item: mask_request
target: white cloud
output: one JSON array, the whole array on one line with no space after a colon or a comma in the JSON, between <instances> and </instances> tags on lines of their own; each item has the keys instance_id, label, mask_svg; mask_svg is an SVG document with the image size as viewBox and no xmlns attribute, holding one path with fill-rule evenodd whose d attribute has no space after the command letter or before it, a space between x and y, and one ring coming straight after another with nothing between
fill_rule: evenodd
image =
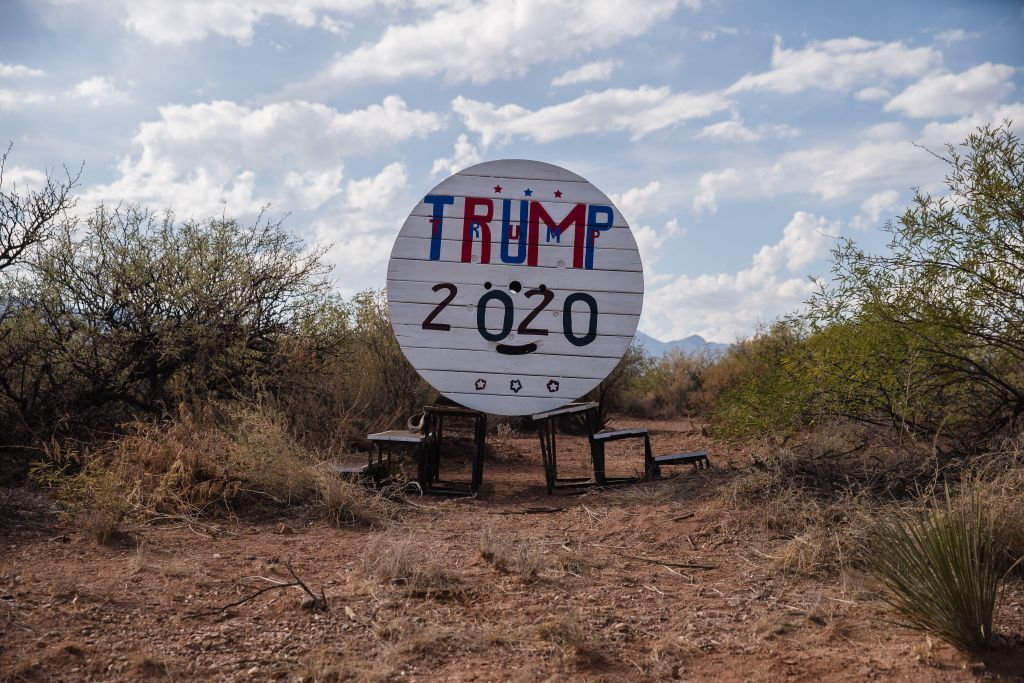
<instances>
[{"instance_id":1,"label":"white cloud","mask_svg":"<svg viewBox=\"0 0 1024 683\"><path fill-rule=\"evenodd\" d=\"M646 332L662 339L679 338L691 334L699 334L709 340L731 341L753 329L760 322L771 320L800 306L812 291L813 284L803 271L825 255L840 232L841 225L799 210L784 228L782 238L774 244L763 246L752 256L750 266L734 273L711 273L695 276L681 275L661 286L649 290L646 294L643 327Z\"/></svg>"},{"instance_id":2,"label":"white cloud","mask_svg":"<svg viewBox=\"0 0 1024 683\"><path fill-rule=\"evenodd\" d=\"M331 209L314 224L314 238L318 244L330 245L325 259L336 267L336 272L341 279L340 285L351 292L369 286L373 286L383 280L383 268L389 256L391 247L414 201L406 201L408 174L403 164L395 162L387 165L376 175L348 182L341 205Z\"/></svg>"},{"instance_id":3,"label":"white cloud","mask_svg":"<svg viewBox=\"0 0 1024 683\"><path fill-rule=\"evenodd\" d=\"M97 76L81 81L68 92L72 98L84 101L94 107L112 104L126 99L127 95L116 87L112 79L108 77Z\"/></svg>"},{"instance_id":4,"label":"white cloud","mask_svg":"<svg viewBox=\"0 0 1024 683\"><path fill-rule=\"evenodd\" d=\"M1024 102L1019 102L996 106L984 107L977 111L952 122L947 123L931 122L924 126L920 143L933 148L940 148L946 144L958 144L979 127L991 124L999 124L1006 120L1012 121L1014 130L1020 131L1024 125Z\"/></svg>"},{"instance_id":5,"label":"white cloud","mask_svg":"<svg viewBox=\"0 0 1024 683\"><path fill-rule=\"evenodd\" d=\"M352 12L372 7L378 0L173 0L108 0L105 4L121 17L125 27L155 44L179 45L204 39L208 35L219 35L246 44L252 40L255 25L267 17L275 17L302 27L314 27L319 21L325 28L330 24L332 12ZM53 4L75 4L83 0L48 0Z\"/></svg>"},{"instance_id":6,"label":"white cloud","mask_svg":"<svg viewBox=\"0 0 1024 683\"><path fill-rule=\"evenodd\" d=\"M229 213L248 214L269 201L284 202L283 208L314 209L341 192L342 161L346 156L364 154L386 145L439 130L442 118L433 113L408 109L401 98L390 96L380 104L345 113L323 105L295 101L275 103L255 110L226 100L190 106L177 105L160 108L161 119L143 123L131 143L137 152L124 158L118 166L119 177L109 184L92 187L84 195L90 200L125 198L158 208L169 207L200 216L217 210L223 200Z\"/></svg>"},{"instance_id":7,"label":"white cloud","mask_svg":"<svg viewBox=\"0 0 1024 683\"><path fill-rule=\"evenodd\" d=\"M869 102L885 100L891 97L891 92L882 87L872 86L861 89L855 94L855 98L860 101L864 101Z\"/></svg>"},{"instance_id":8,"label":"white cloud","mask_svg":"<svg viewBox=\"0 0 1024 683\"><path fill-rule=\"evenodd\" d=\"M451 158L439 158L434 160L431 171L431 176L435 177L442 174L451 175L463 169L481 162L482 158L477 148L469 142L467 135L463 133L459 135L454 145L453 154Z\"/></svg>"},{"instance_id":9,"label":"white cloud","mask_svg":"<svg viewBox=\"0 0 1024 683\"><path fill-rule=\"evenodd\" d=\"M33 68L19 64L7 64L0 62L0 79L5 78L13 78L36 77L44 76L45 72L39 69Z\"/></svg>"},{"instance_id":10,"label":"white cloud","mask_svg":"<svg viewBox=\"0 0 1024 683\"><path fill-rule=\"evenodd\" d=\"M611 194L610 198L629 223L633 223L643 214L650 200L660 192L661 186L660 181L652 181L642 187L632 188L621 194Z\"/></svg>"},{"instance_id":11,"label":"white cloud","mask_svg":"<svg viewBox=\"0 0 1024 683\"><path fill-rule=\"evenodd\" d=\"M941 63L941 53L931 47L909 48L898 42L884 43L855 37L822 41L812 41L802 50L784 48L780 38L776 37L771 60L772 70L758 74L747 74L730 87L727 92L762 90L791 94L810 88L847 91L867 82L877 87L879 80L883 82L920 76Z\"/></svg>"},{"instance_id":12,"label":"white cloud","mask_svg":"<svg viewBox=\"0 0 1024 683\"><path fill-rule=\"evenodd\" d=\"M899 207L900 194L894 190L888 190L871 195L860 204L860 213L850 222L855 229L866 229L877 224L882 215L890 213Z\"/></svg>"},{"instance_id":13,"label":"white cloud","mask_svg":"<svg viewBox=\"0 0 1024 683\"><path fill-rule=\"evenodd\" d=\"M968 32L962 29L952 29L939 32L935 34L935 39L939 42L950 44L980 37L980 34L973 32Z\"/></svg>"},{"instance_id":14,"label":"white cloud","mask_svg":"<svg viewBox=\"0 0 1024 683\"><path fill-rule=\"evenodd\" d=\"M983 106L995 103L1005 98L1015 89L1011 79L1016 70L1011 65L984 63L957 74L936 74L927 76L903 90L886 104L885 111L899 111L909 116L921 118L948 115L963 115L974 111Z\"/></svg>"},{"instance_id":15,"label":"white cloud","mask_svg":"<svg viewBox=\"0 0 1024 683\"><path fill-rule=\"evenodd\" d=\"M407 77L429 77L441 74L450 82L486 83L495 79L523 76L534 63L549 62L586 52L598 46L605 48L643 33L672 14L680 2L676 0L650 0L640 3L630 0L607 0L601 3L582 0L484 0L476 3L462 2L443 8L419 23L389 26L377 41L340 56L313 81L317 85L369 80L392 80Z\"/></svg>"},{"instance_id":16,"label":"white cloud","mask_svg":"<svg viewBox=\"0 0 1024 683\"><path fill-rule=\"evenodd\" d=\"M584 82L599 80L607 80L615 69L621 64L618 60L604 60L591 62L565 72L551 80L551 86L559 87Z\"/></svg>"},{"instance_id":17,"label":"white cloud","mask_svg":"<svg viewBox=\"0 0 1024 683\"><path fill-rule=\"evenodd\" d=\"M697 137L703 137L738 142L749 142L758 141L767 136L782 139L800 136L800 130L786 124L769 125L765 124L758 126L756 130L746 127L740 119L721 122L704 127Z\"/></svg>"},{"instance_id":18,"label":"white cloud","mask_svg":"<svg viewBox=\"0 0 1024 683\"><path fill-rule=\"evenodd\" d=\"M52 100L52 96L46 93L18 91L0 88L0 111L9 110L14 110L29 106L32 106L46 103Z\"/></svg>"},{"instance_id":19,"label":"white cloud","mask_svg":"<svg viewBox=\"0 0 1024 683\"><path fill-rule=\"evenodd\" d=\"M3 169L3 184L9 189L15 189L21 192L41 189L45 185L46 179L46 174L36 169L14 166L5 166Z\"/></svg>"},{"instance_id":20,"label":"white cloud","mask_svg":"<svg viewBox=\"0 0 1024 683\"><path fill-rule=\"evenodd\" d=\"M673 93L669 87L654 88L641 86L636 89L613 89L587 94L570 101L532 111L514 104L500 106L459 96L452 103L453 110L460 115L468 130L480 134L484 146L496 140L508 140L514 137L529 137L539 142L547 142L579 134L628 131L634 140L654 131L694 118L702 118L728 107L728 102L718 94Z\"/></svg>"},{"instance_id":21,"label":"white cloud","mask_svg":"<svg viewBox=\"0 0 1024 683\"><path fill-rule=\"evenodd\" d=\"M702 41L709 42L714 40L723 35L735 35L739 32L737 28L725 26L716 26L711 29L704 30L700 32L699 36Z\"/></svg>"},{"instance_id":22,"label":"white cloud","mask_svg":"<svg viewBox=\"0 0 1024 683\"><path fill-rule=\"evenodd\" d=\"M636 241L645 272L649 274L652 266L658 259L662 249L668 240L685 232L679 225L677 219L673 218L665 224L661 230L657 230L647 224L631 230Z\"/></svg>"},{"instance_id":23,"label":"white cloud","mask_svg":"<svg viewBox=\"0 0 1024 683\"><path fill-rule=\"evenodd\" d=\"M718 195L723 189L738 185L742 178L741 173L736 168L728 168L721 171L703 173L698 182L698 192L693 201L693 210L697 213L704 211L713 214L717 211L717 201Z\"/></svg>"},{"instance_id":24,"label":"white cloud","mask_svg":"<svg viewBox=\"0 0 1024 683\"><path fill-rule=\"evenodd\" d=\"M406 187L408 176L404 165L397 161L388 165L375 176L356 181L349 181L346 191L346 206L355 211L366 213L377 213L392 204L398 193Z\"/></svg>"},{"instance_id":25,"label":"white cloud","mask_svg":"<svg viewBox=\"0 0 1024 683\"><path fill-rule=\"evenodd\" d=\"M862 132L862 136L866 139L880 141L906 140L910 137L906 126L900 122L886 122L870 126Z\"/></svg>"}]
</instances>

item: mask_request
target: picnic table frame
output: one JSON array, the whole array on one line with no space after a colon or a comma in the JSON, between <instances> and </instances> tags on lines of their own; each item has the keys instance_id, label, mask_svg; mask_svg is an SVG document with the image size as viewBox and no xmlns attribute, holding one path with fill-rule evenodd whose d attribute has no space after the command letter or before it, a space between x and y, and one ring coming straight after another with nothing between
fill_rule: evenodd
<instances>
[{"instance_id":1,"label":"picnic table frame","mask_svg":"<svg viewBox=\"0 0 1024 683\"><path fill-rule=\"evenodd\" d=\"M455 405L429 405L424 407L424 432L427 437L427 446L419 462L418 479L425 492L453 495L474 495L482 484L484 459L486 448L487 414L482 412ZM462 483L446 481L440 478L441 445L446 418L451 419L472 421L475 451L472 464L472 471L468 491L451 487L449 485Z\"/></svg>"},{"instance_id":2,"label":"picnic table frame","mask_svg":"<svg viewBox=\"0 0 1024 683\"><path fill-rule=\"evenodd\" d=\"M600 405L596 402L573 402L559 408L531 415L537 425L545 475L545 481L548 494L577 492L587 487L639 482L639 477L606 477L605 472L604 441L594 437L599 434L600 420ZM590 477L559 477L557 471L557 419L575 415L582 415L585 423L594 474ZM650 457L649 440L645 445L645 460Z\"/></svg>"}]
</instances>

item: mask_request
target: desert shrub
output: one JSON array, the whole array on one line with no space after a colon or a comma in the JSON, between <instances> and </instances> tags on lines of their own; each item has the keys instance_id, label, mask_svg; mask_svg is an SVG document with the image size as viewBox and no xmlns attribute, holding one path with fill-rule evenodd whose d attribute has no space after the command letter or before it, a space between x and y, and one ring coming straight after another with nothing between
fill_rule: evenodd
<instances>
[{"instance_id":1,"label":"desert shrub","mask_svg":"<svg viewBox=\"0 0 1024 683\"><path fill-rule=\"evenodd\" d=\"M724 356L704 373L704 393L701 400L711 408L710 422L715 435L726 438L785 437L813 424L818 414L817 388L809 378L806 333L796 321L780 321L750 339L734 344Z\"/></svg>"},{"instance_id":2,"label":"desert shrub","mask_svg":"<svg viewBox=\"0 0 1024 683\"><path fill-rule=\"evenodd\" d=\"M139 414L159 414L190 398L226 398L248 393L258 379L272 383L292 347L303 344L318 352L336 341L336 330L322 313L327 301L327 281L318 250L309 251L279 223L259 219L248 228L229 218L177 222L171 213L160 217L132 205L110 209L101 205L80 224L65 222L14 281L19 296L10 322L3 323L20 363L0 367L0 392L30 426L41 427L68 420L105 429Z\"/></svg>"},{"instance_id":3,"label":"desert shrub","mask_svg":"<svg viewBox=\"0 0 1024 683\"><path fill-rule=\"evenodd\" d=\"M937 197L918 191L911 207L884 227L891 237L887 254L868 254L847 239L833 253L833 278L811 299L806 319L824 333L834 366L820 359L816 370L829 388L841 388L832 404L856 419L887 422L921 434L948 436L954 451L970 452L998 433L1014 433L1024 416L1024 290L1019 286L1024 277L1024 147L1009 122L977 129L959 146L947 145L946 195Z\"/></svg>"},{"instance_id":4,"label":"desert shrub","mask_svg":"<svg viewBox=\"0 0 1024 683\"><path fill-rule=\"evenodd\" d=\"M944 506L917 517L902 513L889 516L875 528L864 549L867 566L883 587L885 600L893 610L919 629L936 636L963 650L977 650L990 643L994 610L1000 586L1012 564L1006 528L992 511L987 499L973 488L956 500L947 495Z\"/></svg>"},{"instance_id":5,"label":"desert shrub","mask_svg":"<svg viewBox=\"0 0 1024 683\"><path fill-rule=\"evenodd\" d=\"M644 357L639 370L629 383L628 390L621 401L621 411L633 415L649 417L674 417L693 414L697 408L696 397L702 386L704 372L714 361L709 355L689 354L677 349L657 358Z\"/></svg>"}]
</instances>

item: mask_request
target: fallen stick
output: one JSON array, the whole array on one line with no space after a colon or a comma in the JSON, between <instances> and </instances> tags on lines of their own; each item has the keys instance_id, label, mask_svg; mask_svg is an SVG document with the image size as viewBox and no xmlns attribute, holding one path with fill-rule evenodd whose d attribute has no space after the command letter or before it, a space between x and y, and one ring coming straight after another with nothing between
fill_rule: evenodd
<instances>
[{"instance_id":1,"label":"fallen stick","mask_svg":"<svg viewBox=\"0 0 1024 683\"><path fill-rule=\"evenodd\" d=\"M493 514L506 516L520 514L535 514L556 513L565 511L566 508L562 507L528 507L521 510L510 510L491 513Z\"/></svg>"},{"instance_id":2,"label":"fallen stick","mask_svg":"<svg viewBox=\"0 0 1024 683\"><path fill-rule=\"evenodd\" d=\"M716 565L710 565L691 563L682 563L669 561L657 558L652 558L617 552L605 546L600 546L596 544L590 544L599 547L603 547L613 554L626 558L661 565L667 567L708 570L714 570L719 567Z\"/></svg>"},{"instance_id":3,"label":"fallen stick","mask_svg":"<svg viewBox=\"0 0 1024 683\"><path fill-rule=\"evenodd\" d=\"M219 615L234 607L239 606L267 592L278 589L299 588L307 595L307 599L312 601L311 606L317 609L326 610L328 606L323 589L318 596L296 575L290 563L286 561L286 567L294 580L289 582L281 582L263 577L255 577L272 582L272 585L264 587L238 600L214 610L190 613L185 616L192 618Z\"/></svg>"}]
</instances>

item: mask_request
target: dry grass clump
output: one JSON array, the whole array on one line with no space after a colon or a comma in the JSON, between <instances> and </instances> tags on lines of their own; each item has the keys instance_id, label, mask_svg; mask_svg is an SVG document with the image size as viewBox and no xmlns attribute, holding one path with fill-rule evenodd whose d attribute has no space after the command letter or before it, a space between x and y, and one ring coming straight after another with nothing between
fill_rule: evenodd
<instances>
[{"instance_id":1,"label":"dry grass clump","mask_svg":"<svg viewBox=\"0 0 1024 683\"><path fill-rule=\"evenodd\" d=\"M422 556L413 536L386 534L373 537L368 543L362 555L362 572L370 580L378 584L399 588L403 592L413 597L442 599L459 597L464 592L457 577L446 570L434 556Z\"/></svg>"},{"instance_id":2,"label":"dry grass clump","mask_svg":"<svg viewBox=\"0 0 1024 683\"><path fill-rule=\"evenodd\" d=\"M399 506L387 498L380 491L372 491L356 483L342 478L331 472L319 472L315 478L316 494L316 505L322 516L330 525L338 527L358 525L376 528L387 528L399 514Z\"/></svg>"},{"instance_id":3,"label":"dry grass clump","mask_svg":"<svg viewBox=\"0 0 1024 683\"><path fill-rule=\"evenodd\" d=\"M538 638L551 644L554 648L566 661L570 661L581 667L593 667L603 662L604 658L599 649L594 646L585 629L579 625L578 620L572 616L553 619L540 623L536 628L536 634Z\"/></svg>"},{"instance_id":4,"label":"dry grass clump","mask_svg":"<svg viewBox=\"0 0 1024 683\"><path fill-rule=\"evenodd\" d=\"M72 524L98 543L105 544L113 541L121 535L123 522L132 509L131 502L126 498L124 485L116 475L96 462L91 462L77 472L69 473L70 466L38 465L32 469L31 476L40 484L51 487L55 490L60 507L60 515L63 521Z\"/></svg>"},{"instance_id":5,"label":"dry grass clump","mask_svg":"<svg viewBox=\"0 0 1024 683\"><path fill-rule=\"evenodd\" d=\"M48 463L36 466L32 474L37 482L56 488L66 516L102 542L114 537L129 514L149 518L184 518L194 521L203 516L221 513L255 515L274 514L300 504L333 526L363 525L384 528L398 515L399 507L380 491L370 490L318 467L319 455L303 448L290 434L280 416L262 407L242 404L210 404L201 412L182 411L177 419L161 423L140 422L130 425L124 435L86 450L54 444L47 448Z\"/></svg>"},{"instance_id":6,"label":"dry grass clump","mask_svg":"<svg viewBox=\"0 0 1024 683\"><path fill-rule=\"evenodd\" d=\"M524 581L531 581L537 578L546 565L544 557L532 547L528 541L516 538L511 539L500 537L489 527L485 527L479 536L479 553L481 558L500 572L514 574Z\"/></svg>"}]
</instances>

